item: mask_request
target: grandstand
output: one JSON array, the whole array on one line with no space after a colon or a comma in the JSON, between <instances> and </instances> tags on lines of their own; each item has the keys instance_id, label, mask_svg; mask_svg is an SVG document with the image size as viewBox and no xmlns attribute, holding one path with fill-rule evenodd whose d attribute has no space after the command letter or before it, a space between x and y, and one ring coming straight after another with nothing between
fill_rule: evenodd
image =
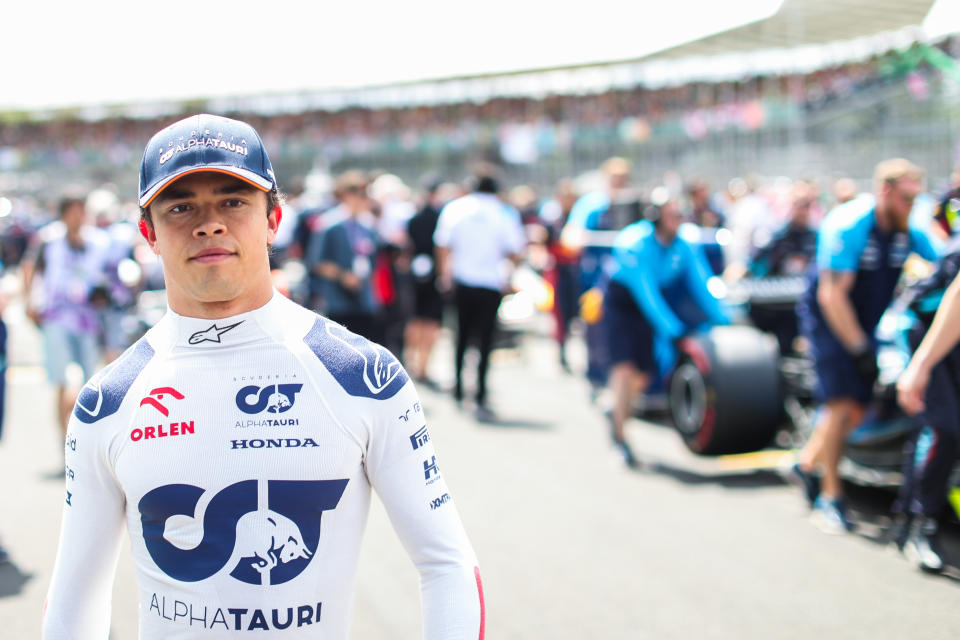
<instances>
[{"instance_id":1,"label":"grandstand","mask_svg":"<svg viewBox=\"0 0 960 640\"><path fill-rule=\"evenodd\" d=\"M293 189L313 169L336 171L349 166L385 169L411 181L430 169L458 179L472 159L480 157L507 165L509 180L546 188L560 177L580 174L614 153L634 159L640 178L657 179L670 170L720 183L750 173L828 178L843 173L865 182L878 158L904 154L929 170L933 187L939 187L958 160L957 142L960 138L960 38L947 36L927 41L919 28L933 1L929 0L787 0L769 18L636 59L582 66L435 80L365 88L36 112L0 113L0 191L47 194L66 182L115 183L123 193L134 193L138 155L150 133L177 117L202 110L248 119L262 132L287 189Z\"/></svg>"}]
</instances>

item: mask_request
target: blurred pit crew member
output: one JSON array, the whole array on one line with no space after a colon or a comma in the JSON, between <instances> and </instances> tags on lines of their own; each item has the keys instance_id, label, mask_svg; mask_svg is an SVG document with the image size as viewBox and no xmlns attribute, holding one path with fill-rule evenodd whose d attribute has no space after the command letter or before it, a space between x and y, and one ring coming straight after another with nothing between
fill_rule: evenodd
<instances>
[{"instance_id":1,"label":"blurred pit crew member","mask_svg":"<svg viewBox=\"0 0 960 640\"><path fill-rule=\"evenodd\" d=\"M944 564L938 542L938 532L946 510L950 476L960 456L960 346L960 282L956 277L960 270L960 235L955 235L948 244L936 271L929 277L914 285L908 293L911 299L910 309L917 315L918 323L909 335L915 352L907 368L898 381L898 399L905 412L916 417L917 429L905 448L902 468L903 482L893 509L895 516L894 541L920 569L932 572L941 572Z\"/></svg>"},{"instance_id":2,"label":"blurred pit crew member","mask_svg":"<svg viewBox=\"0 0 960 640\"><path fill-rule=\"evenodd\" d=\"M914 200L924 186L924 171L904 159L890 159L877 164L874 175L875 200L864 196L834 208L823 221L818 238L816 268L810 270L810 284L796 307L801 331L810 344L817 378L816 397L822 405L815 430L791 471L791 479L803 487L805 496L813 508L812 522L824 532L837 534L851 529L846 516L838 467L848 434L861 422L866 404L871 400L878 370L874 332L881 317L891 300L907 256L913 251L929 261L937 258L936 242L923 230L910 225L910 215Z\"/></svg>"},{"instance_id":3,"label":"blurred pit crew member","mask_svg":"<svg viewBox=\"0 0 960 640\"><path fill-rule=\"evenodd\" d=\"M607 413L611 423L611 435L614 445L629 467L637 466L638 462L625 438L624 427L632 412L634 398L645 391L658 373L664 373L657 362L671 361L675 355L673 343L696 327L683 320L667 299L675 300L681 290L696 306L711 325L727 324L730 320L718 301L708 289L707 282L712 275L701 250L677 236L684 217L677 200L662 186L652 192L652 205L648 208L647 219L628 226L616 237L613 256L616 266L603 301L603 325L612 362L609 380L613 406Z\"/></svg>"},{"instance_id":4,"label":"blurred pit crew member","mask_svg":"<svg viewBox=\"0 0 960 640\"><path fill-rule=\"evenodd\" d=\"M174 123L153 136L144 151L140 174L141 231L162 261L170 309L151 330L83 389L71 419L67 440L67 489L59 548L44 614L44 640L103 640L109 636L113 576L126 527L139 583L140 638L147 640L212 637L348 638L361 537L374 487L420 576L424 637L434 640L483 638L483 603L475 557L443 480L413 384L392 353L287 299L272 287L268 254L282 215L276 179L259 134L247 123L202 113Z\"/></svg>"},{"instance_id":5,"label":"blurred pit crew member","mask_svg":"<svg viewBox=\"0 0 960 640\"><path fill-rule=\"evenodd\" d=\"M591 244L589 231L619 231L643 218L643 206L639 191L630 185L631 163L623 157L611 157L600 166L604 184L602 188L585 194L575 202L561 236L561 242L573 251L580 251L581 292L586 292L595 287L604 287L609 276L604 269L609 265L611 250L609 244ZM593 395L606 383L610 365L604 335L599 323L587 323L585 330L585 339L588 359L586 376L593 389Z\"/></svg>"},{"instance_id":6,"label":"blurred pit crew member","mask_svg":"<svg viewBox=\"0 0 960 640\"><path fill-rule=\"evenodd\" d=\"M803 276L808 270L816 255L816 232L810 225L810 214L814 201L814 193L808 183L798 182L794 186L787 221L759 246L755 248L748 265L748 275L757 278ZM793 349L793 342L798 333L796 316L791 304L789 309L767 308L750 308L751 322L759 329L774 334L777 338L781 353L790 353Z\"/></svg>"}]
</instances>

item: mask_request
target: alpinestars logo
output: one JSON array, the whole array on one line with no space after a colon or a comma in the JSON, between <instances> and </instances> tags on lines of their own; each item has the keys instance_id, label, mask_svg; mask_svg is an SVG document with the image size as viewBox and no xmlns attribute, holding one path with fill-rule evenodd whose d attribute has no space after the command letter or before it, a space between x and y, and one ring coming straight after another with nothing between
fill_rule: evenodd
<instances>
[{"instance_id":1,"label":"alpinestars logo","mask_svg":"<svg viewBox=\"0 0 960 640\"><path fill-rule=\"evenodd\" d=\"M266 481L248 480L229 485L205 501L205 489L187 484L164 485L149 492L139 501L144 542L151 557L158 568L170 577L181 582L195 582L207 579L227 568L231 577L248 584L266 586L282 584L293 579L307 568L318 546L323 512L334 509L340 501L348 479L321 481ZM200 542L188 539L199 531ZM206 508L197 508L202 502Z\"/></svg>"},{"instance_id":2,"label":"alpinestars logo","mask_svg":"<svg viewBox=\"0 0 960 640\"><path fill-rule=\"evenodd\" d=\"M218 327L216 322L210 327L202 331L196 332L189 337L188 342L191 345L196 345L205 342L221 343L221 336L244 322L242 321L222 327Z\"/></svg>"},{"instance_id":3,"label":"alpinestars logo","mask_svg":"<svg viewBox=\"0 0 960 640\"><path fill-rule=\"evenodd\" d=\"M148 396L143 398L140 403L141 407L147 405L152 406L165 416L169 416L169 411L165 405L160 402L165 396L169 396L177 400L185 399L183 395L175 389L171 387L160 387L152 390Z\"/></svg>"},{"instance_id":4,"label":"alpinestars logo","mask_svg":"<svg viewBox=\"0 0 960 640\"><path fill-rule=\"evenodd\" d=\"M238 408L246 414L256 414L265 410L269 413L282 413L291 409L295 401L296 394L301 390L303 384L277 384L260 387L253 385L243 387L238 392L235 400ZM250 397L256 397L255 402L250 402Z\"/></svg>"}]
</instances>

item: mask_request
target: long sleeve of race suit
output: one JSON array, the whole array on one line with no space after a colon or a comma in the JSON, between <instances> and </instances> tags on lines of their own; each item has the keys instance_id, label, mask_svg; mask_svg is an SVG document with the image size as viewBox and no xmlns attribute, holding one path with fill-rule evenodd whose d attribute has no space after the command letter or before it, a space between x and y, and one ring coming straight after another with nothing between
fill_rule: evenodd
<instances>
[{"instance_id":1,"label":"long sleeve of race suit","mask_svg":"<svg viewBox=\"0 0 960 640\"><path fill-rule=\"evenodd\" d=\"M372 488L378 493L421 578L425 637L429 640L474 640L483 636L483 605L476 560L445 483L413 384L397 360L385 349L277 295L263 308L214 322L169 313L134 346L85 386L73 414L67 443L68 489L60 547L44 621L45 640L105 640L109 631L111 590L121 536L126 523L139 587L140 637L144 640L257 637L266 629L284 638L338 640L348 638L356 567Z\"/></svg>"},{"instance_id":2,"label":"long sleeve of race suit","mask_svg":"<svg viewBox=\"0 0 960 640\"><path fill-rule=\"evenodd\" d=\"M109 634L112 586L123 533L124 496L106 461L108 453L98 425L84 424L72 416L68 429L65 452L66 474L66 492L61 532L55 568L45 606L43 633L44 640L105 640Z\"/></svg>"},{"instance_id":3,"label":"long sleeve of race suit","mask_svg":"<svg viewBox=\"0 0 960 640\"><path fill-rule=\"evenodd\" d=\"M395 531L419 572L425 639L474 640L483 637L483 593L477 561L441 472L420 404L412 382L408 382L391 402L398 409L393 416L378 412L387 424L376 425L368 448L365 466L371 485L382 500Z\"/></svg>"}]
</instances>

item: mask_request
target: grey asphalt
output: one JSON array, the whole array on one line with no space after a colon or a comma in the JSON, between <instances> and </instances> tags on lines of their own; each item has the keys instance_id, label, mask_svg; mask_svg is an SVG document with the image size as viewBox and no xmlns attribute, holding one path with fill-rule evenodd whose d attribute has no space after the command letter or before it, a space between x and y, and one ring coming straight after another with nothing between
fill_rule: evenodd
<instances>
[{"instance_id":1,"label":"grey asphalt","mask_svg":"<svg viewBox=\"0 0 960 640\"><path fill-rule=\"evenodd\" d=\"M671 429L635 420L628 429L631 442L655 468L639 473L620 466L608 445L603 424L582 377L561 372L550 340L532 335L518 349L496 352L490 377L492 401L501 419L497 424L479 424L444 393L422 389L422 401L444 475L480 559L486 598L488 639L589 638L956 638L960 632L960 573L952 567L946 576L923 575L880 543L888 523L883 512L890 495L876 490L856 490L852 504L862 522L858 534L830 538L811 527L798 494L767 469L739 469L687 453ZM52 570L64 493L59 477L60 449L52 416L53 397L40 368L36 332L12 309L8 310L12 366L8 373L6 428L0 451L0 533L15 562L0 568L0 639L38 638L42 606ZM417 575L398 542L379 503L374 501L359 566L352 639L416 638L421 636ZM117 569L111 639L136 639L137 611L134 571L125 551ZM449 381L449 342L444 340L435 356L434 375ZM583 363L583 350L574 344L573 365ZM960 565L960 553L952 538L951 561Z\"/></svg>"}]
</instances>

